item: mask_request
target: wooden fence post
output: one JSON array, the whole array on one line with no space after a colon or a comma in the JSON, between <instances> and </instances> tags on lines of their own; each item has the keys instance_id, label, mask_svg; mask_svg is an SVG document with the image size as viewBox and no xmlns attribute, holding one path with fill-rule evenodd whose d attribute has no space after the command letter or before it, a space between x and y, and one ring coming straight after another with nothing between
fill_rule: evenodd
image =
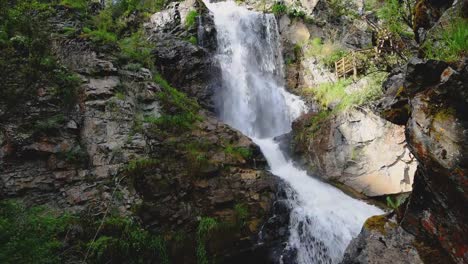
<instances>
[{"instance_id":1,"label":"wooden fence post","mask_svg":"<svg viewBox=\"0 0 468 264\"><path fill-rule=\"evenodd\" d=\"M357 78L357 69L356 60L355 53L353 50L352 54L353 72L353 77L355 81Z\"/></svg>"}]
</instances>

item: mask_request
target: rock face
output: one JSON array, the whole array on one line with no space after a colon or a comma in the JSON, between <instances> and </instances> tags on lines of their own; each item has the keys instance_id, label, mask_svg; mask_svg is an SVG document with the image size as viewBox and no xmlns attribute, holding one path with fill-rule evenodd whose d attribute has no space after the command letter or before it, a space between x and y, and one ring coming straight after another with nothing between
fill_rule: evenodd
<instances>
[{"instance_id":1,"label":"rock face","mask_svg":"<svg viewBox=\"0 0 468 264\"><path fill-rule=\"evenodd\" d=\"M150 36L150 38L156 45L153 54L157 61L156 68L172 86L178 87L190 96L197 98L198 102L205 108L210 110L214 110L213 97L213 91L219 85L216 81L220 74L219 68L213 57L216 47L216 32L212 18L205 6L200 1L190 0L171 3L168 8L151 16L150 22L146 23L145 27ZM196 22L192 25L187 25L186 20L187 12L197 12L197 17ZM197 42L189 42L190 37Z\"/></svg>"},{"instance_id":2,"label":"rock face","mask_svg":"<svg viewBox=\"0 0 468 264\"><path fill-rule=\"evenodd\" d=\"M47 204L65 211L98 213L110 208L119 214L139 219L147 229L169 237L179 232L186 236L184 254L175 246L169 253L173 263L196 263L197 227L204 217L215 218L222 227L212 235L206 249L209 255L228 262L232 260L242 261L253 255L263 260L268 258L274 247L280 246L287 233L273 231L287 219L288 210L272 204L277 198L279 180L266 171L266 162L258 147L242 134L219 122L208 111L197 108L193 122L178 130L171 117L172 111L177 105L169 99L174 97L186 104L195 104L177 90L184 91L193 96L206 108L210 109L207 75L210 71L210 45L203 47L183 39L199 29L195 27L184 28L181 21L190 9L187 2L173 4L169 9L152 17L152 40L161 40L154 46L155 66L177 89L168 87L163 81L155 83L154 72L122 63L108 50L98 49L88 40L81 38L57 38L53 46L53 51L58 60L81 79L78 98L66 111L59 107L52 87L39 87L36 97L14 112L0 104L0 197L25 199L29 204ZM256 246L261 228L264 234L262 246ZM205 36L213 34L207 21ZM200 6L197 12L204 14ZM201 2L193 2L195 6Z\"/></svg>"},{"instance_id":3,"label":"rock face","mask_svg":"<svg viewBox=\"0 0 468 264\"><path fill-rule=\"evenodd\" d=\"M420 163L414 186L414 191L402 222L403 227L421 239L433 241L445 250L455 262L460 263L468 261L468 218L466 212L466 205L468 201L468 180L467 176L468 168L468 151L467 137L468 120L466 114L468 107L468 95L467 90L468 70L466 63L459 69L448 66L442 71L426 71L425 75L432 76L440 76L440 80L435 85L420 83L419 90L411 100L412 113L407 125L406 134L410 148ZM420 67L424 65L430 68L435 62L417 63ZM409 72L409 77L413 74Z\"/></svg>"},{"instance_id":4,"label":"rock face","mask_svg":"<svg viewBox=\"0 0 468 264\"><path fill-rule=\"evenodd\" d=\"M466 62L461 63L458 67L454 65L450 66L443 62L435 61L423 61L414 59L407 65L406 70L402 72L400 78L390 78L389 82L397 81L403 84L404 94L409 98L411 113L406 126L406 136L409 148L419 163L409 201L400 208L402 212L399 223L402 228L414 236L416 246L422 259L427 263L466 263L468 259L468 220L466 212L466 205L468 201L468 179L467 134L468 122L466 114L468 107L468 95L467 91L468 69ZM376 240L363 229L360 238L361 242L352 243L360 243L364 240ZM363 246L361 254L373 254L371 247ZM350 253L349 263L354 263L359 257ZM391 239L388 235L383 239Z\"/></svg>"},{"instance_id":5,"label":"rock face","mask_svg":"<svg viewBox=\"0 0 468 264\"><path fill-rule=\"evenodd\" d=\"M418 0L415 6L414 10L413 29L415 33L415 37L418 42L423 42L426 36L427 31L433 27L438 22L439 18L443 15L444 11L451 7L453 3L458 1L450 0Z\"/></svg>"},{"instance_id":6,"label":"rock face","mask_svg":"<svg viewBox=\"0 0 468 264\"><path fill-rule=\"evenodd\" d=\"M370 218L366 221L362 230L359 236L352 240L345 253L342 264L360 264L364 263L381 264L393 263L404 264L422 264L423 262L414 246L416 242L414 237L399 226L394 218L389 219L384 215L382 216L375 216Z\"/></svg>"},{"instance_id":7,"label":"rock face","mask_svg":"<svg viewBox=\"0 0 468 264\"><path fill-rule=\"evenodd\" d=\"M329 180L337 181L369 196L374 196L411 191L414 173L416 169L416 163L406 146L403 127L395 125L373 114L370 110L356 109L330 118L317 125L309 126L311 116L306 116L294 124L293 132L295 139L295 152L304 158L304 163L323 178Z\"/></svg>"}]
</instances>

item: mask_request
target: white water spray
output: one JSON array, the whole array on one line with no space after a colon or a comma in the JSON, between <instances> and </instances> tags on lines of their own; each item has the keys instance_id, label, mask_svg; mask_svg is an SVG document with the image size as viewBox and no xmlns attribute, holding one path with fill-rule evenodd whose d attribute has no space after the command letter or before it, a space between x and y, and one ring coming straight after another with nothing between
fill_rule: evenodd
<instances>
[{"instance_id":1,"label":"white water spray","mask_svg":"<svg viewBox=\"0 0 468 264\"><path fill-rule=\"evenodd\" d=\"M286 194L291 206L289 247L297 252L297 263L311 264L322 263L339 263L350 240L358 234L364 221L370 216L383 213L380 209L349 197L339 190L307 175L305 171L299 169L286 159L273 137L289 132L291 128L291 122L307 110L304 102L284 89L283 65L278 31L276 21L273 15L250 11L231 2L206 3L213 14L217 31L218 51L218 58L222 71L222 85L217 92L217 108L223 121L252 138L260 147L270 166L272 173L285 180L293 189Z\"/></svg>"}]
</instances>

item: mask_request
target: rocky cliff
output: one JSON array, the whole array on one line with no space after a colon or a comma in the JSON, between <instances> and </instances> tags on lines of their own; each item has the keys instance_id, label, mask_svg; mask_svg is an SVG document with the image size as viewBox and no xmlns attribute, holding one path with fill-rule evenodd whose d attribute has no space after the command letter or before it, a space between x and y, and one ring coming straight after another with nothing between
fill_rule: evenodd
<instances>
[{"instance_id":1,"label":"rocky cliff","mask_svg":"<svg viewBox=\"0 0 468 264\"><path fill-rule=\"evenodd\" d=\"M392 258L389 251L381 249L383 253L379 253L372 248L377 247L383 248L380 241L387 247L389 242L400 247L408 248L413 252L415 247L424 263L463 263L467 261L467 245L466 234L468 230L465 206L467 201L466 152L466 108L468 102L466 96L466 82L468 78L466 62L456 65L449 65L444 62L412 60L400 75L405 95L409 97L411 113L405 131L409 147L419 163L413 186L413 191L407 203L398 208L398 221L392 221L384 218L373 226L385 231L390 224L392 231L376 233L367 223L360 236L349 248L344 263L371 263L374 257L382 258L382 254L386 257ZM402 254L397 257L404 263L413 263ZM403 233L405 238L395 240L394 232ZM403 242L407 240L411 243Z\"/></svg>"},{"instance_id":2,"label":"rocky cliff","mask_svg":"<svg viewBox=\"0 0 468 264\"><path fill-rule=\"evenodd\" d=\"M48 22L54 32L63 32L74 26L76 31L69 34L56 36L47 44L51 49L51 56L73 79L77 92L63 105L64 98L51 83L43 82L32 83L29 87L13 80L7 84L9 89L24 85L32 94L18 105L2 99L0 109L1 149L0 196L4 199L24 200L27 205L44 205L79 216L86 213L87 221L104 221L111 216L131 218L153 234L165 237L169 257L173 263L195 263L201 250L211 257L228 262L245 259L246 252L263 260L269 258L268 245L280 238L277 232L270 232L278 220L272 219L279 181L265 170L266 162L258 147L239 132L219 122L211 112L211 75L216 69L211 60L215 35L207 9L199 0L171 4L164 10L153 15L145 25L147 36L140 40L152 51L143 58L151 62L144 65L121 57L123 45L97 43L84 28L85 18L71 6L54 5L53 16ZM134 12L125 17L129 31L144 27L141 14ZM200 241L196 236L202 225L210 221L218 223L215 228ZM187 17L190 12L193 19L204 21L203 28L197 28L197 23L187 24ZM264 233L262 246L255 247L261 227ZM98 5L92 5L95 15L105 11ZM74 236L81 237L92 231L83 229ZM91 244L103 235L99 227ZM276 215L287 214L287 209L281 209ZM183 239L175 238L178 233L183 233ZM189 38L201 34L204 39ZM88 249L86 256L96 254ZM12 62L7 67L16 67ZM263 226L269 218L270 224ZM106 259L113 262L113 256Z\"/></svg>"}]
</instances>

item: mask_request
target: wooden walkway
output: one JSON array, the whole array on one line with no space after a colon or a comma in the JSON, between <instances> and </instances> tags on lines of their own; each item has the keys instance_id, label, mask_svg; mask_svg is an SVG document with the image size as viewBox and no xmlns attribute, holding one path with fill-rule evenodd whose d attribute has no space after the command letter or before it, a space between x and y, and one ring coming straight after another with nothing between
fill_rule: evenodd
<instances>
[{"instance_id":1,"label":"wooden walkway","mask_svg":"<svg viewBox=\"0 0 468 264\"><path fill-rule=\"evenodd\" d=\"M335 74L337 79L346 77L352 73L354 79L358 78L357 77L358 69L360 66L357 61L356 54L360 53L362 54L375 52L376 55L378 52L376 47L372 48L352 51L339 60L335 62Z\"/></svg>"}]
</instances>

